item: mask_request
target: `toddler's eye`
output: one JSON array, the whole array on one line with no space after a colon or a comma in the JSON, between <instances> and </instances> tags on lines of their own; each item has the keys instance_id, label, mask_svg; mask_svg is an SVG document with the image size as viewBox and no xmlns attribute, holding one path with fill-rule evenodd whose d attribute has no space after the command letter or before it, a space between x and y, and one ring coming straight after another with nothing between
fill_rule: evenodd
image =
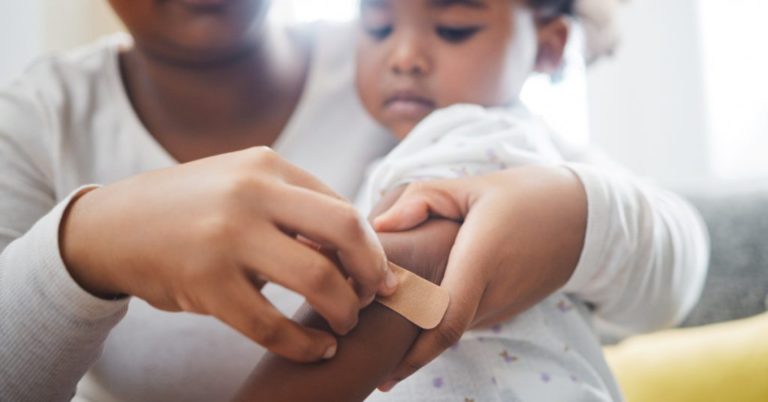
<instances>
[{"instance_id":1,"label":"toddler's eye","mask_svg":"<svg viewBox=\"0 0 768 402\"><path fill-rule=\"evenodd\" d=\"M365 30L367 34L376 40L382 40L389 36L392 33L393 29L392 25L382 25L384 26L372 27L366 27Z\"/></svg>"},{"instance_id":2,"label":"toddler's eye","mask_svg":"<svg viewBox=\"0 0 768 402\"><path fill-rule=\"evenodd\" d=\"M453 27L439 26L435 29L438 36L447 41L453 43L459 43L465 41L473 36L483 28L479 26L463 27Z\"/></svg>"}]
</instances>

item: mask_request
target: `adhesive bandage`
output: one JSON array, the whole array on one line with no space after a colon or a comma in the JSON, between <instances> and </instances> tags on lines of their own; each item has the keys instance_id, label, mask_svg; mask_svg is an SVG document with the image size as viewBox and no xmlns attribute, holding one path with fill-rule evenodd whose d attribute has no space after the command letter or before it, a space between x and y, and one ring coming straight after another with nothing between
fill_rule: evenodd
<instances>
[{"instance_id":1,"label":"adhesive bandage","mask_svg":"<svg viewBox=\"0 0 768 402\"><path fill-rule=\"evenodd\" d=\"M416 325L423 329L431 329L436 327L441 321L448 307L450 299L449 293L444 289L397 265L390 262L390 267L397 276L400 282L397 290L393 295L386 297L376 297L376 301L394 311Z\"/></svg>"}]
</instances>

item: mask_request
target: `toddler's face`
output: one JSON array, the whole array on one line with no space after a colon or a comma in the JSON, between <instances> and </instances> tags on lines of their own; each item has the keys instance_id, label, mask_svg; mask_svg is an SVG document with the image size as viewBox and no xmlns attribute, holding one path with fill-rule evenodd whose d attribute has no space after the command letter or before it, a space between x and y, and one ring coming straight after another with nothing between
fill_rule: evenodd
<instances>
[{"instance_id":1,"label":"toddler's face","mask_svg":"<svg viewBox=\"0 0 768 402\"><path fill-rule=\"evenodd\" d=\"M258 26L256 22L265 15L269 4L269 0L109 0L111 5L133 36L137 46L157 57L173 62L197 62L204 63L235 56L246 49L254 37L249 31Z\"/></svg>"},{"instance_id":2,"label":"toddler's face","mask_svg":"<svg viewBox=\"0 0 768 402\"><path fill-rule=\"evenodd\" d=\"M361 28L357 57L357 87L361 100L371 115L402 139L418 122L435 109L458 103L471 103L489 106L504 104L515 99L523 83L536 64L537 44L536 29L532 13L520 0L361 0Z\"/></svg>"}]
</instances>

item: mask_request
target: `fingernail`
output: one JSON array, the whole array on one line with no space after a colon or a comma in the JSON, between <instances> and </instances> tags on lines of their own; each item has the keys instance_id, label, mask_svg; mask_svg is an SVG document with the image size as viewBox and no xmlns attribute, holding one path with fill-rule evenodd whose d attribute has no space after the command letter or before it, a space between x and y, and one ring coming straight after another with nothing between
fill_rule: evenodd
<instances>
[{"instance_id":1,"label":"fingernail","mask_svg":"<svg viewBox=\"0 0 768 402\"><path fill-rule=\"evenodd\" d=\"M385 215L380 215L373 219L373 226L375 230L380 230L378 229L382 226L383 218L381 218Z\"/></svg>"},{"instance_id":2,"label":"fingernail","mask_svg":"<svg viewBox=\"0 0 768 402\"><path fill-rule=\"evenodd\" d=\"M360 308L362 308L366 307L371 304L374 300L375 299L375 295L371 295L371 296L365 299L361 299L360 304Z\"/></svg>"},{"instance_id":3,"label":"fingernail","mask_svg":"<svg viewBox=\"0 0 768 402\"><path fill-rule=\"evenodd\" d=\"M396 386L398 382L394 380L386 382L378 388L382 392L388 392Z\"/></svg>"},{"instance_id":4,"label":"fingernail","mask_svg":"<svg viewBox=\"0 0 768 402\"><path fill-rule=\"evenodd\" d=\"M337 349L337 345L335 344L327 348L323 356L323 359L329 359L335 356Z\"/></svg>"},{"instance_id":5,"label":"fingernail","mask_svg":"<svg viewBox=\"0 0 768 402\"><path fill-rule=\"evenodd\" d=\"M393 270L388 267L387 270L385 282L387 288L391 290L395 289L398 285L399 281Z\"/></svg>"},{"instance_id":6,"label":"fingernail","mask_svg":"<svg viewBox=\"0 0 768 402\"><path fill-rule=\"evenodd\" d=\"M338 334L342 335L346 335L354 329L357 325L359 321L359 315L356 313L353 320L352 320L347 328L342 332Z\"/></svg>"}]
</instances>

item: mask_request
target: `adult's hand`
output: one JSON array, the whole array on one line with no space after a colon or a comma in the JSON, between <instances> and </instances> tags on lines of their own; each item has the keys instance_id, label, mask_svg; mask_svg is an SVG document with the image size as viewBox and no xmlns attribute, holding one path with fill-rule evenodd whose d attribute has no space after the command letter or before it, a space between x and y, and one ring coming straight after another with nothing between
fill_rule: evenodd
<instances>
[{"instance_id":1,"label":"adult's hand","mask_svg":"<svg viewBox=\"0 0 768 402\"><path fill-rule=\"evenodd\" d=\"M434 215L463 222L450 256L442 285L451 293L451 304L441 324L435 329L423 332L399 366L379 388L386 391L425 365L457 341L468 328L492 325L505 320L525 310L564 285L575 270L583 245L587 218L586 195L580 180L566 168L526 166L510 169L486 175L459 179L411 183L393 206L373 221L377 231L401 231L417 226Z\"/></svg>"},{"instance_id":2,"label":"adult's hand","mask_svg":"<svg viewBox=\"0 0 768 402\"><path fill-rule=\"evenodd\" d=\"M359 308L372 300L376 293L387 295L393 293L397 281L388 269L384 252L373 230L351 205L309 174L287 163L270 150L262 147L218 156L140 175L86 193L72 203L63 221L60 234L63 259L73 278L85 289L96 295L134 294L162 310L191 312L215 316L276 354L298 361L312 361L333 356L337 342L331 334L303 327L280 314L259 291L265 282L274 282L305 296L309 304L327 320L335 332L345 334L356 325ZM311 243L336 252L328 257Z\"/></svg>"}]
</instances>

